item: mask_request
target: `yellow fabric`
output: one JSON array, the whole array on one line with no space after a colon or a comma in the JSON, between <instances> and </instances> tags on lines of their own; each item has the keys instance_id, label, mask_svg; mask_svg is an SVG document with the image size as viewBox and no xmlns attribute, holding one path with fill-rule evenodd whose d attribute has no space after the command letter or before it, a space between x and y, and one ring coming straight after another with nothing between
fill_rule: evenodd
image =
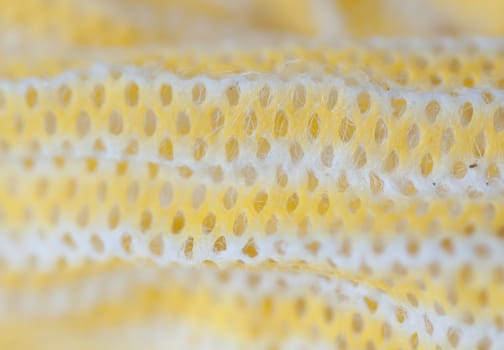
<instances>
[{"instance_id":1,"label":"yellow fabric","mask_svg":"<svg viewBox=\"0 0 504 350\"><path fill-rule=\"evenodd\" d=\"M277 349L499 349L504 343L504 216L502 172L504 149L504 46L500 1L323 1L246 0L242 1L121 0L101 1L25 0L16 2L0 1L0 324L0 349L179 349L184 348Z\"/></svg>"}]
</instances>

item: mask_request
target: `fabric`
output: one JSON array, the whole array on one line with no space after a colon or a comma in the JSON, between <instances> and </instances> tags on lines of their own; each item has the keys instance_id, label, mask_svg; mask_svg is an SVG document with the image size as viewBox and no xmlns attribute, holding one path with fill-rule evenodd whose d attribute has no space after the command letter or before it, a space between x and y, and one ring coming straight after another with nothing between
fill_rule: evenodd
<instances>
[{"instance_id":1,"label":"fabric","mask_svg":"<svg viewBox=\"0 0 504 350\"><path fill-rule=\"evenodd\" d=\"M163 0L25 0L0 2L0 322L0 349L502 349L504 345L504 212L502 171L504 152L504 28L500 18L504 5L499 1L414 0L410 1Z\"/></svg>"}]
</instances>

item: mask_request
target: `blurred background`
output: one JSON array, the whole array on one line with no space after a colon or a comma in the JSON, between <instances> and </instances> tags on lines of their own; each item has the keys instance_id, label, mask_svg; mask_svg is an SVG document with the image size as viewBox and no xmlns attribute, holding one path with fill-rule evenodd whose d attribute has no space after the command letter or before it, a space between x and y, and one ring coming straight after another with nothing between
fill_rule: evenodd
<instances>
[{"instance_id":1,"label":"blurred background","mask_svg":"<svg viewBox=\"0 0 504 350\"><path fill-rule=\"evenodd\" d=\"M32 43L49 42L53 45L68 44L91 46L111 45L116 46L143 45L159 43L175 43L223 38L227 39L262 36L275 37L295 36L329 40L341 37L397 36L469 35L496 36L504 33L504 23L500 17L504 10L504 2L497 0L272 0L85 0L25 0L19 1L1 0L0 5L0 40L5 45L20 45Z\"/></svg>"}]
</instances>

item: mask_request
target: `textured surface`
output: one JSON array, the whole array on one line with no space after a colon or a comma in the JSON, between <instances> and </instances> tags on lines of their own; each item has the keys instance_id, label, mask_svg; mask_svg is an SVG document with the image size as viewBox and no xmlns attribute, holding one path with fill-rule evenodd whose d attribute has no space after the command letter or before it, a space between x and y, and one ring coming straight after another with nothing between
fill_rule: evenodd
<instances>
[{"instance_id":1,"label":"textured surface","mask_svg":"<svg viewBox=\"0 0 504 350\"><path fill-rule=\"evenodd\" d=\"M501 5L486 1L474 12L469 1L452 14L452 1L423 1L422 16L401 31L388 19L393 10L411 14L420 1L397 7L397 1L296 1L243 1L240 6L210 1L54 1L49 11L42 0L2 5L0 84L0 348L24 349L266 348L407 349L500 349L504 343L504 184L502 180L504 140L504 40L497 38L465 39L464 34L500 35L500 24L490 16ZM423 38L354 39L368 34L371 27L377 34L427 36ZM363 21L378 3L374 24ZM460 38L437 38L436 34L455 34ZM169 13L178 21L163 21ZM108 28L101 36L98 23Z\"/></svg>"}]
</instances>

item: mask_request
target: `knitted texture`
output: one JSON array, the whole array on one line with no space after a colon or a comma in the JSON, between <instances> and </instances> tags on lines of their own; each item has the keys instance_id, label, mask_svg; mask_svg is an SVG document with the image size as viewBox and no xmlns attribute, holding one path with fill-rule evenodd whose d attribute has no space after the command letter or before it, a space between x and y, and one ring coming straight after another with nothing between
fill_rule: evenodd
<instances>
[{"instance_id":1,"label":"knitted texture","mask_svg":"<svg viewBox=\"0 0 504 350\"><path fill-rule=\"evenodd\" d=\"M488 1L475 11L469 2L413 1L403 7L399 1L243 1L240 5L225 1L54 1L51 8L42 0L13 3L0 1L1 35L0 100L0 347L19 349L164 349L168 348L291 349L500 349L504 343L504 185L501 174L504 154L504 41L497 38L465 39L464 34L499 35L504 29L494 16L502 5ZM381 35L415 34L415 39L355 39L371 35L368 25ZM404 16L397 24L387 20L398 10ZM421 6L422 17L406 21ZM448 32L460 38L436 38ZM403 34L397 26L405 20Z\"/></svg>"}]
</instances>

